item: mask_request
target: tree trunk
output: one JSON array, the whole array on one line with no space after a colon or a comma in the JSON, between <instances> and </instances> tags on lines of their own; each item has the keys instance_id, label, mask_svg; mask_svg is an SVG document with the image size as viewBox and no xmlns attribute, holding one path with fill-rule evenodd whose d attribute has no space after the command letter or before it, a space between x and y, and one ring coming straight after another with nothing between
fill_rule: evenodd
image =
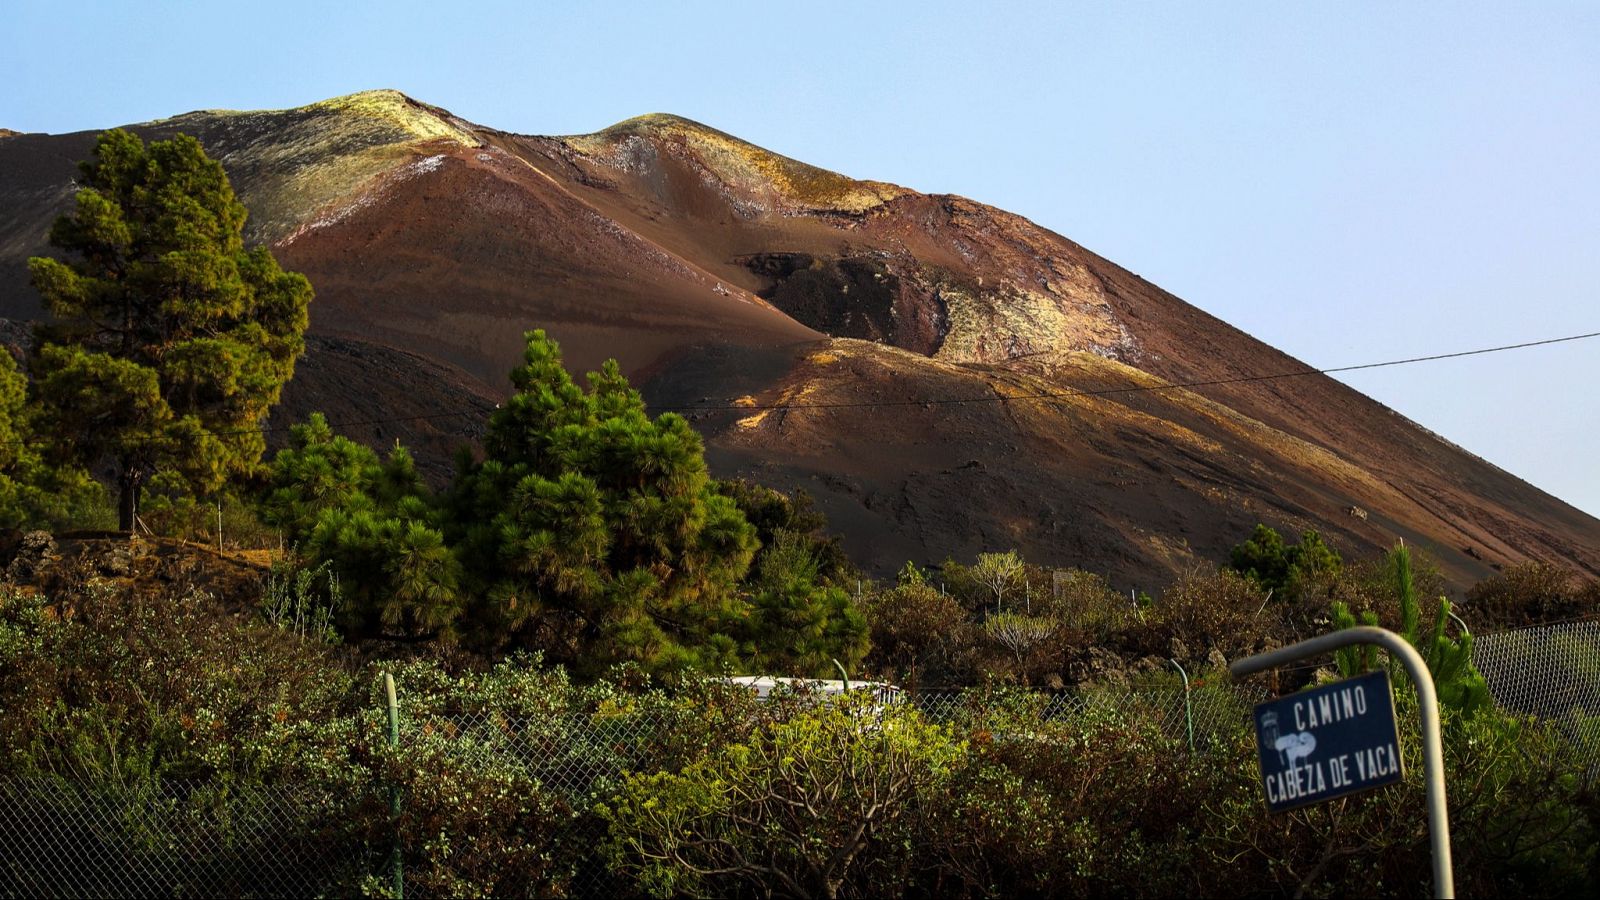
<instances>
[{"instance_id":1,"label":"tree trunk","mask_svg":"<svg viewBox=\"0 0 1600 900\"><path fill-rule=\"evenodd\" d=\"M136 468L131 464L124 464L121 475L118 480L119 492L118 506L119 530L130 533L134 531L137 497L141 480Z\"/></svg>"}]
</instances>

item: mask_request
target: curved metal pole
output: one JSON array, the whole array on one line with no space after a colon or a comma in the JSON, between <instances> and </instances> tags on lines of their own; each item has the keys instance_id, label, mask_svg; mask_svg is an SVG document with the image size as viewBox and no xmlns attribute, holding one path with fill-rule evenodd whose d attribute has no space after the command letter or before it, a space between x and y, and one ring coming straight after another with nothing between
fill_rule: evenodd
<instances>
[{"instance_id":1,"label":"curved metal pole","mask_svg":"<svg viewBox=\"0 0 1600 900\"><path fill-rule=\"evenodd\" d=\"M1385 629L1369 626L1358 626L1327 634L1234 662L1228 669L1235 680L1309 657L1320 655L1357 644L1373 644L1384 648L1402 663L1417 690L1421 716L1423 751L1430 840L1432 844L1435 897L1454 898L1454 891L1439 711L1434 683L1422 656L1401 636Z\"/></svg>"},{"instance_id":2,"label":"curved metal pole","mask_svg":"<svg viewBox=\"0 0 1600 900\"><path fill-rule=\"evenodd\" d=\"M392 887L397 898L404 899L404 879L399 819L401 812L401 799L399 785L391 785L391 815L394 823L394 842L391 852ZM392 674L385 672L383 676L387 705L389 724L389 743L392 748L398 748L400 726L395 682Z\"/></svg>"},{"instance_id":3,"label":"curved metal pole","mask_svg":"<svg viewBox=\"0 0 1600 900\"><path fill-rule=\"evenodd\" d=\"M1195 750L1192 705L1189 678L1186 671L1176 659L1168 659L1175 666L1182 676L1185 694L1184 696L1188 743L1191 753Z\"/></svg>"}]
</instances>

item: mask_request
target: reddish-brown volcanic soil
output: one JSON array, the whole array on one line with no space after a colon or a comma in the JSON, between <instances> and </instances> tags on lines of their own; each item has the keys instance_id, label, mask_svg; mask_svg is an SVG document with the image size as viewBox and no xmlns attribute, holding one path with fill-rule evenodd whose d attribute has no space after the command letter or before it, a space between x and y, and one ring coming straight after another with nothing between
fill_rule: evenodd
<instances>
[{"instance_id":1,"label":"reddish-brown volcanic soil","mask_svg":"<svg viewBox=\"0 0 1600 900\"><path fill-rule=\"evenodd\" d=\"M662 408L679 407L707 435L714 468L809 491L845 534L853 556L876 571L887 571L909 559L929 562L1012 546L1035 558L1107 572L1125 586L1154 587L1185 567L1220 558L1259 520L1287 530L1317 528L1349 553L1373 553L1399 538L1434 551L1452 583L1466 584L1492 573L1488 564L1459 551L1469 545L1492 561L1495 544L1462 538L1460 547L1441 539L1436 523L1401 490L1321 448L1283 435L1187 392L1143 392L1047 401L1035 399L989 402L999 395L1033 397L1047 390L1103 391L1137 386L1143 382L1087 353L984 368L932 366L911 356L856 342L836 342L797 354L789 373L755 397L763 404L791 401L812 407L746 411L696 411L700 397L750 365L737 355L707 356L655 380L646 394ZM973 398L969 403L918 403L885 409L861 404L902 402L907 398ZM1361 498L1366 518L1348 515L1353 497ZM1052 368L1048 379L1029 373Z\"/></svg>"},{"instance_id":2,"label":"reddish-brown volcanic soil","mask_svg":"<svg viewBox=\"0 0 1600 900\"><path fill-rule=\"evenodd\" d=\"M859 562L876 572L1014 546L1036 561L1106 571L1122 586L1155 587L1190 565L1214 563L1259 520L1289 531L1317 527L1353 556L1405 541L1432 549L1455 587L1530 556L1600 574L1600 522L1444 441L1353 390L1321 376L1046 401L996 398L1248 377L1299 370L1301 364L1065 239L1011 214L957 197L924 195L813 170L683 120L649 116L582 139L513 136L448 119L477 143L437 139L393 146L394 162L340 201L309 213L273 246L284 266L307 273L316 287L311 348L274 422L322 409L333 421L393 420L346 429L379 448L404 440L434 480L445 478L452 446L473 440L520 352L522 331L542 326L562 343L576 371L617 357L658 409L681 408L706 437L713 469L812 492ZM37 315L21 266L70 197L71 162L88 151L89 135L21 136L0 142L0 315ZM191 127L227 166L231 149L272 147L276 118L290 113L166 120L152 134ZM247 205L285 210L285 173L230 168ZM328 159L287 157L282 164L311 173ZM448 115L413 103L408 115Z\"/></svg>"},{"instance_id":3,"label":"reddish-brown volcanic soil","mask_svg":"<svg viewBox=\"0 0 1600 900\"><path fill-rule=\"evenodd\" d=\"M519 159L493 149L441 151L436 168L412 180L379 190L379 200L275 248L284 266L308 274L317 288L316 327L319 332L378 341L448 362L490 384L499 384L521 353L523 331L540 326L560 337L575 368L592 369L608 358L626 359L631 370L644 370L684 343L707 342L778 346L822 337L759 300L602 218L563 188Z\"/></svg>"}]
</instances>

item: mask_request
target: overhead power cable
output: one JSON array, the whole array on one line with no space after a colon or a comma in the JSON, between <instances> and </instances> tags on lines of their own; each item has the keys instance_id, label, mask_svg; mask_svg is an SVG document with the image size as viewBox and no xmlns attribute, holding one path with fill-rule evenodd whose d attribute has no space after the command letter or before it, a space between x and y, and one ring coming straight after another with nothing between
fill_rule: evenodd
<instances>
[{"instance_id":1,"label":"overhead power cable","mask_svg":"<svg viewBox=\"0 0 1600 900\"><path fill-rule=\"evenodd\" d=\"M1456 352L1321 369L1311 368L1286 372L1215 379L1088 390L1053 391L1006 395L987 395L982 397L768 404L680 406L662 406L656 408L666 411L742 410L746 411L894 407L1009 402L1013 401L1065 399L1163 391L1277 380L1315 375L1326 375L1480 355L1600 337L1600 331L1583 334Z\"/></svg>"},{"instance_id":2,"label":"overhead power cable","mask_svg":"<svg viewBox=\"0 0 1600 900\"><path fill-rule=\"evenodd\" d=\"M1390 367L1481 355L1577 341L1600 337L1600 331L1470 350L1330 368L1309 368L1283 372L1225 378L1087 390L1051 391L1008 395L990 394L982 397L753 404L662 405L653 407L658 411L687 412L733 411L740 412L811 409L884 408L1067 399L1144 393L1249 383ZM346 428L478 416L474 409L447 412L328 422L329 428ZM205 432L215 437L236 436L253 433L266 434L291 430L293 424L253 428ZM36 442L10 441L0 445L17 445Z\"/></svg>"}]
</instances>

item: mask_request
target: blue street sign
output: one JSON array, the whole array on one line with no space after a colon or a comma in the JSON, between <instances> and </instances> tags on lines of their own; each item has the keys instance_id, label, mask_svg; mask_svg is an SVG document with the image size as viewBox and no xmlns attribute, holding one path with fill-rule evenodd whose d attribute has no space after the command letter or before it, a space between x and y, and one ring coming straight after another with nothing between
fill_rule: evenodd
<instances>
[{"instance_id":1,"label":"blue street sign","mask_svg":"<svg viewBox=\"0 0 1600 900\"><path fill-rule=\"evenodd\" d=\"M1282 811L1397 782L1403 774L1392 694L1387 671L1382 670L1258 704L1254 711L1263 788L1269 811Z\"/></svg>"}]
</instances>

